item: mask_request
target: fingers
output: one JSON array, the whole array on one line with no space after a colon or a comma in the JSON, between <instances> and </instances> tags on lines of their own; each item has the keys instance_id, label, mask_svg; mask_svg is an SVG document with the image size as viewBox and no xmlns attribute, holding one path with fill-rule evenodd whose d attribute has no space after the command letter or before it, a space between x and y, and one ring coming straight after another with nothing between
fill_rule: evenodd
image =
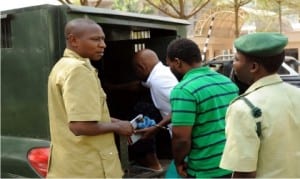
<instances>
[{"instance_id":1,"label":"fingers","mask_svg":"<svg viewBox=\"0 0 300 179\"><path fill-rule=\"evenodd\" d=\"M182 171L178 174L184 178L188 177L187 176L187 173L184 171Z\"/></svg>"},{"instance_id":2,"label":"fingers","mask_svg":"<svg viewBox=\"0 0 300 179\"><path fill-rule=\"evenodd\" d=\"M185 178L187 177L187 174L185 164L181 165L180 165L176 167L177 169L177 171L179 175Z\"/></svg>"},{"instance_id":3,"label":"fingers","mask_svg":"<svg viewBox=\"0 0 300 179\"><path fill-rule=\"evenodd\" d=\"M147 128L143 128L145 129L139 129L135 130L135 133L143 133L147 131Z\"/></svg>"},{"instance_id":4,"label":"fingers","mask_svg":"<svg viewBox=\"0 0 300 179\"><path fill-rule=\"evenodd\" d=\"M121 128L120 134L128 136L132 135L134 133L134 129L130 123L131 122L125 121L120 121L119 126L120 124L120 130Z\"/></svg>"}]
</instances>

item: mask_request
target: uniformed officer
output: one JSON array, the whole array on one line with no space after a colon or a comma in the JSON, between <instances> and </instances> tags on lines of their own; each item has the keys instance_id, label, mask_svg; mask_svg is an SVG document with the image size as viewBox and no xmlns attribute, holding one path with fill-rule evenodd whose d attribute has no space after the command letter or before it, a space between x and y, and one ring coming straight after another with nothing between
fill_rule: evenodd
<instances>
[{"instance_id":1,"label":"uniformed officer","mask_svg":"<svg viewBox=\"0 0 300 179\"><path fill-rule=\"evenodd\" d=\"M133 133L133 128L128 121L124 121L111 117L108 108L106 100L106 95L102 88L95 68L91 65L91 61L99 61L102 57L106 46L105 41L105 35L101 27L95 22L89 19L79 19L70 20L65 26L66 48L62 58L54 65L49 76L48 87L48 99L51 141L51 146L47 178L122 178L123 173L118 154L117 147L114 140L114 133L129 136Z\"/></svg>"},{"instance_id":2,"label":"uniformed officer","mask_svg":"<svg viewBox=\"0 0 300 179\"><path fill-rule=\"evenodd\" d=\"M282 34L261 32L242 36L235 40L234 44L237 51L234 62L233 67L238 79L250 85L246 92L232 102L227 111L226 118L226 136L227 140L221 162L219 167L234 171L232 177L240 178L245 177L250 178L255 177L274 178L272 177L289 178L287 177L296 178L300 177L300 142L299 138L300 134L300 89L282 81L277 72L283 62L285 54L284 49L288 42L288 38Z\"/></svg>"}]
</instances>

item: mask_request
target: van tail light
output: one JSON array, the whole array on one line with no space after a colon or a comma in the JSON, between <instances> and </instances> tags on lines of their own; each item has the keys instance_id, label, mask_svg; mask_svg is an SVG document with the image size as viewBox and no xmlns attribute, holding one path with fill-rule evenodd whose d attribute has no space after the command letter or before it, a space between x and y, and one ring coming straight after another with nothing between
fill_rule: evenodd
<instances>
[{"instance_id":1,"label":"van tail light","mask_svg":"<svg viewBox=\"0 0 300 179\"><path fill-rule=\"evenodd\" d=\"M46 177L47 173L48 165L49 149L49 147L43 147L41 148L34 148L29 151L27 155L28 160L30 164L40 176L45 177Z\"/></svg>"}]
</instances>

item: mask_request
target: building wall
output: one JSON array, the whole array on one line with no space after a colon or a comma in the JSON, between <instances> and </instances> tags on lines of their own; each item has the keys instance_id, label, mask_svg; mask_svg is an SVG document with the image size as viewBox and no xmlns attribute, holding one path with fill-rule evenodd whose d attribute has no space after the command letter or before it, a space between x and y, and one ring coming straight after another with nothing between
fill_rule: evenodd
<instances>
[{"instance_id":1,"label":"building wall","mask_svg":"<svg viewBox=\"0 0 300 179\"><path fill-rule=\"evenodd\" d=\"M221 55L225 55L231 53L233 53L233 44L234 38L219 37L215 38L211 36L207 47L206 59L210 59L214 57L215 56ZM286 49L290 49L297 50L297 59L300 60L300 31L295 31L293 32L289 32L284 34L289 38L289 41L287 46ZM194 37L188 37L197 43L202 51L204 47L207 36L196 36Z\"/></svg>"},{"instance_id":2,"label":"building wall","mask_svg":"<svg viewBox=\"0 0 300 179\"><path fill-rule=\"evenodd\" d=\"M289 42L286 48L287 49L297 49L298 55L298 57L296 57L299 61L300 59L300 31L296 31L287 33L285 34L288 36Z\"/></svg>"}]
</instances>

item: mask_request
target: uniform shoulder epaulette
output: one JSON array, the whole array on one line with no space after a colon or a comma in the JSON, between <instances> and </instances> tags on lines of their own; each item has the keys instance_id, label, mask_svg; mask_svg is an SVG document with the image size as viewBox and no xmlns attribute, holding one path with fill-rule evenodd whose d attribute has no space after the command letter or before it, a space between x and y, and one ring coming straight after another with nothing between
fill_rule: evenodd
<instances>
[{"instance_id":1,"label":"uniform shoulder epaulette","mask_svg":"<svg viewBox=\"0 0 300 179\"><path fill-rule=\"evenodd\" d=\"M246 99L246 95L242 95L238 97L231 102L231 104L238 100L243 100L251 110L251 113L254 118L258 118L261 117L262 113L261 109L253 104L247 97ZM261 121L256 121L256 126L257 126L256 130L258 137L261 137L262 133L261 132Z\"/></svg>"}]
</instances>

